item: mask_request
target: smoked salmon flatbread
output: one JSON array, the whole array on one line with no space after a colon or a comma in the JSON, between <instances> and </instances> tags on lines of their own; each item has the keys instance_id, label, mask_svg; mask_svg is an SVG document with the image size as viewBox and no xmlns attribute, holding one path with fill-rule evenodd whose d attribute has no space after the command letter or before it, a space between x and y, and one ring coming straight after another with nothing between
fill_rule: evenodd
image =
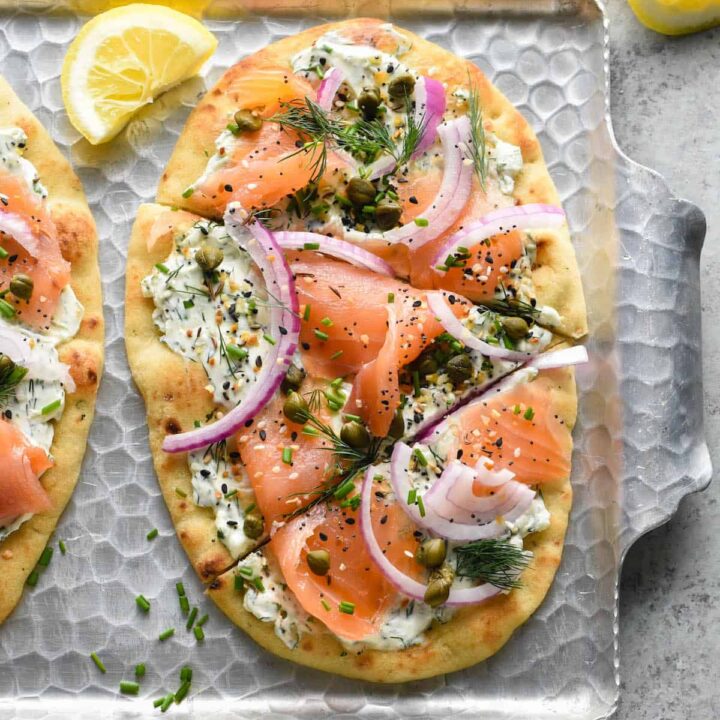
<instances>
[{"instance_id":1,"label":"smoked salmon flatbread","mask_svg":"<svg viewBox=\"0 0 720 720\"><path fill-rule=\"evenodd\" d=\"M583 347L569 344L587 332L582 287L563 212L532 128L475 66L408 32L377 20L360 19L316 27L276 43L230 67L190 116L158 188L157 204L141 206L128 250L126 343L133 376L146 402L152 454L161 487L182 544L211 596L230 618L270 652L311 667L377 682L408 681L460 669L492 656L543 601L559 564L571 504L570 465L576 405L573 365L588 359Z\"/></svg>"},{"instance_id":2,"label":"smoked salmon flatbread","mask_svg":"<svg viewBox=\"0 0 720 720\"><path fill-rule=\"evenodd\" d=\"M0 486L0 622L4 621L20 599L26 580L39 559L77 482L92 419L103 360L103 315L95 226L78 178L44 129L0 77L0 294L3 303L0 309L0 451L3 470Z\"/></svg>"}]
</instances>

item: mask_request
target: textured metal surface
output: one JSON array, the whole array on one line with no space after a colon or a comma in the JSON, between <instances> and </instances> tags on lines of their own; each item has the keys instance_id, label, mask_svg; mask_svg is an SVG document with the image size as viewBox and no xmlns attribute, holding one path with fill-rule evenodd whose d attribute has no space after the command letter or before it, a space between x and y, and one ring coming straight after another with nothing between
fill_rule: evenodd
<instances>
[{"instance_id":1,"label":"textured metal surface","mask_svg":"<svg viewBox=\"0 0 720 720\"><path fill-rule=\"evenodd\" d=\"M108 341L107 367L80 485L55 535L68 544L0 632L0 717L139 717L153 713L150 699L177 688L179 667L187 662L194 668L193 699L172 711L194 719L229 714L305 717L352 715L371 718L446 716L591 720L611 714L617 696L616 589L622 555L636 537L670 517L682 496L705 485L711 472L702 434L698 262L705 221L696 207L672 198L661 178L625 159L615 147L606 116L605 33L601 16L590 12L563 18L436 18L402 24L477 62L519 108L538 132L571 223L590 310L592 363L578 373L581 401L574 460L575 502L564 559L551 593L541 609L494 659L467 671L406 686L373 687L306 670L266 655L202 598L202 585L191 576L157 489L147 447L143 406L131 382L123 350L122 323L125 248L137 204L152 198L156 181L198 93L238 57L316 21L272 19L211 24L221 43L203 81L195 79L161 99L108 148L97 149L80 140L63 113L58 75L64 49L81 24L75 18L43 18L17 13L0 16L0 58L2 71L71 157L86 188L100 230ZM173 586L182 578L190 596L210 613L202 646L184 630ZM140 660L149 665L139 700L119 697L116 687ZM150 599L153 608L147 617L137 610L133 598L140 592ZM87 657L95 649L103 657L109 673L101 675ZM175 625L176 638L160 644L158 632ZM151 543L144 536L157 525L161 536Z\"/></svg>"}]
</instances>

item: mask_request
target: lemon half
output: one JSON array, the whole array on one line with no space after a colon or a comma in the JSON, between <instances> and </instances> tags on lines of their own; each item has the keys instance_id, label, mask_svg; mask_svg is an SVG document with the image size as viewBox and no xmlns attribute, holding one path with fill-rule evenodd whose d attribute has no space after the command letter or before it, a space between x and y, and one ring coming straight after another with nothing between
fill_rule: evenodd
<instances>
[{"instance_id":1,"label":"lemon half","mask_svg":"<svg viewBox=\"0 0 720 720\"><path fill-rule=\"evenodd\" d=\"M137 110L171 87L196 74L218 45L216 38L197 20L167 7L144 4L132 4L105 12L87 23L72 43L64 60L61 78L63 99L71 123L93 144L103 143L117 135Z\"/></svg>"},{"instance_id":2,"label":"lemon half","mask_svg":"<svg viewBox=\"0 0 720 720\"><path fill-rule=\"evenodd\" d=\"M720 0L629 0L630 5L638 18L645 26L657 32L669 35L677 35L689 33L709 28L720 24Z\"/></svg>"}]
</instances>

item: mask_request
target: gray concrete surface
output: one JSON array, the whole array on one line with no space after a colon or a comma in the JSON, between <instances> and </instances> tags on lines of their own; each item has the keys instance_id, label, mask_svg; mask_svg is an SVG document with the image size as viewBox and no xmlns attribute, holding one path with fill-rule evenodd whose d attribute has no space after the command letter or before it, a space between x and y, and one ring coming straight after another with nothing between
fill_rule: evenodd
<instances>
[{"instance_id":1,"label":"gray concrete surface","mask_svg":"<svg viewBox=\"0 0 720 720\"><path fill-rule=\"evenodd\" d=\"M675 194L695 202L707 214L708 230L702 261L703 331L706 432L715 469L720 467L720 330L714 298L720 293L720 48L720 28L680 38L666 38L645 29L637 22L625 0L609 0L611 55L611 110L618 143L631 158L664 174ZM720 482L715 481L707 491L684 500L676 516L666 525L643 537L630 551L625 562L620 593L620 626L621 698L616 720L717 720L720 716L720 673L717 666L720 647Z\"/></svg>"}]
</instances>

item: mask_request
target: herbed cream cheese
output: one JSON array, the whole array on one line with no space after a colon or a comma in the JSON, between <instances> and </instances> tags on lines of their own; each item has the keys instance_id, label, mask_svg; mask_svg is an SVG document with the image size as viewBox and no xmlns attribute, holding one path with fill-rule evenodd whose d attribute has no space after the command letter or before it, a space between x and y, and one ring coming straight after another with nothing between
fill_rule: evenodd
<instances>
[{"instance_id":1,"label":"herbed cream cheese","mask_svg":"<svg viewBox=\"0 0 720 720\"><path fill-rule=\"evenodd\" d=\"M8 173L21 177L30 189L43 198L47 198L47 191L40 182L38 174L33 164L27 160L23 156L28 140L26 133L21 128L14 127L0 129L0 165Z\"/></svg>"}]
</instances>

